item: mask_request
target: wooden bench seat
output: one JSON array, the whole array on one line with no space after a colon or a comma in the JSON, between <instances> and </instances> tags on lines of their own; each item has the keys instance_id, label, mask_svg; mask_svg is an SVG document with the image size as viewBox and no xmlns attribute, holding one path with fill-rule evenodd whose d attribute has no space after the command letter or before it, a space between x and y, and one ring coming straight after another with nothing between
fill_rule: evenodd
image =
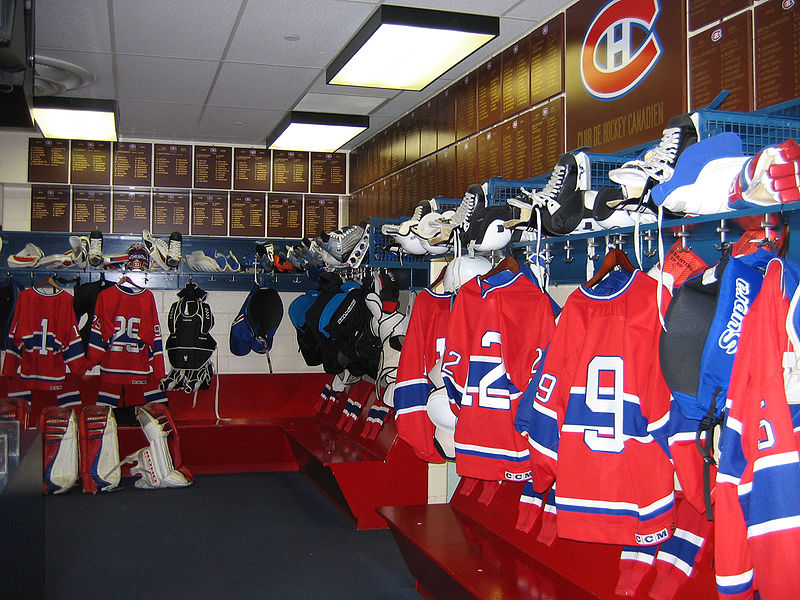
<instances>
[{"instance_id":1,"label":"wooden bench seat","mask_svg":"<svg viewBox=\"0 0 800 600\"><path fill-rule=\"evenodd\" d=\"M414 506L386 506L378 509L379 514L386 520L411 572L417 580L417 590L427 599L449 600L501 598L505 600L537 598L552 600L613 600L619 598L615 593L620 564L620 545L595 544L559 539L547 545L537 540L540 525L536 525L530 533L515 528L522 483L505 482L501 483L462 480L449 504ZM674 600L714 600L717 596L711 561L713 551L705 548L691 578L679 588ZM646 600L656 574L651 568L631 600Z\"/></svg>"}]
</instances>

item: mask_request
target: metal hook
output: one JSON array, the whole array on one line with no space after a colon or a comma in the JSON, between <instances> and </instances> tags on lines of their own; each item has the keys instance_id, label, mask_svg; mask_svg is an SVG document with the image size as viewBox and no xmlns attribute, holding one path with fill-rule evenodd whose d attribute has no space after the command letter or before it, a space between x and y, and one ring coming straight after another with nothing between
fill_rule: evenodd
<instances>
[{"instance_id":1,"label":"metal hook","mask_svg":"<svg viewBox=\"0 0 800 600\"><path fill-rule=\"evenodd\" d=\"M653 247L653 243L656 239L653 230L649 229L644 231L642 235L643 240L647 243L647 248L642 252L646 257L650 258L656 255L658 250Z\"/></svg>"},{"instance_id":2,"label":"metal hook","mask_svg":"<svg viewBox=\"0 0 800 600\"><path fill-rule=\"evenodd\" d=\"M596 250L599 246L594 238L589 238L587 241L587 255L588 259L594 261L599 259L599 256Z\"/></svg>"},{"instance_id":3,"label":"metal hook","mask_svg":"<svg viewBox=\"0 0 800 600\"><path fill-rule=\"evenodd\" d=\"M617 233L610 236L612 237L611 246L615 247L622 250L625 242L625 234L621 233Z\"/></svg>"},{"instance_id":4,"label":"metal hook","mask_svg":"<svg viewBox=\"0 0 800 600\"><path fill-rule=\"evenodd\" d=\"M731 244L731 242L726 241L726 234L729 230L726 225L726 220L721 218L719 226L716 228L716 232L720 234L720 243L714 245L717 249L723 252L729 248Z\"/></svg>"},{"instance_id":5,"label":"metal hook","mask_svg":"<svg viewBox=\"0 0 800 600\"><path fill-rule=\"evenodd\" d=\"M565 253L564 262L568 264L574 261L574 257L572 255L572 251L574 248L572 245L570 240L567 240L564 245Z\"/></svg>"},{"instance_id":6,"label":"metal hook","mask_svg":"<svg viewBox=\"0 0 800 600\"><path fill-rule=\"evenodd\" d=\"M691 251L691 246L688 246L685 239L691 236L686 230L686 226L682 225L679 231L675 232L675 237L680 238L681 246L678 250L683 252L687 252Z\"/></svg>"},{"instance_id":7,"label":"metal hook","mask_svg":"<svg viewBox=\"0 0 800 600\"><path fill-rule=\"evenodd\" d=\"M544 259L545 264L549 264L548 265L552 262L553 258L551 250L550 244L545 244L544 247L543 251Z\"/></svg>"}]
</instances>

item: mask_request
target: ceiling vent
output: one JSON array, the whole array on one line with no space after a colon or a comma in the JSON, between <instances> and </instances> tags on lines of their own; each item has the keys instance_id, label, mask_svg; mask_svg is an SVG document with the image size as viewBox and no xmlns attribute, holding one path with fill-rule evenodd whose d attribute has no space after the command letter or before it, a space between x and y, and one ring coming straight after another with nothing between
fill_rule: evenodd
<instances>
[{"instance_id":1,"label":"ceiling vent","mask_svg":"<svg viewBox=\"0 0 800 600\"><path fill-rule=\"evenodd\" d=\"M61 60L37 55L35 61L34 96L51 96L58 95L85 87L92 83L95 79L93 74L80 66Z\"/></svg>"}]
</instances>

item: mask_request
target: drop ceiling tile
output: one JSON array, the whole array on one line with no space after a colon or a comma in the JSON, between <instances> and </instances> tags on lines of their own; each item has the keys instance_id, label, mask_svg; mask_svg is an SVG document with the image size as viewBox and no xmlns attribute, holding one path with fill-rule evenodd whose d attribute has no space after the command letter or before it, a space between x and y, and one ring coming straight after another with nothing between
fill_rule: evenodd
<instances>
[{"instance_id":1,"label":"drop ceiling tile","mask_svg":"<svg viewBox=\"0 0 800 600\"><path fill-rule=\"evenodd\" d=\"M63 94L65 96L97 98L105 98L112 99L116 97L116 92L113 75L113 56L109 53L83 52L51 49L46 52L37 53L37 56L43 56L67 62L85 69L94 75L94 81L85 87Z\"/></svg>"},{"instance_id":2,"label":"drop ceiling tile","mask_svg":"<svg viewBox=\"0 0 800 600\"><path fill-rule=\"evenodd\" d=\"M206 106L197 128L197 134L212 138L216 136L222 139L238 139L245 143L263 145L267 134L273 130L285 115L285 111L279 110L268 110L224 107L218 106Z\"/></svg>"},{"instance_id":3,"label":"drop ceiling tile","mask_svg":"<svg viewBox=\"0 0 800 600\"><path fill-rule=\"evenodd\" d=\"M520 0L393 0L389 3L396 5L439 10L499 16L503 14L517 3Z\"/></svg>"},{"instance_id":4,"label":"drop ceiling tile","mask_svg":"<svg viewBox=\"0 0 800 600\"><path fill-rule=\"evenodd\" d=\"M386 101L385 98L369 96L360 96L339 94L307 93L294 108L295 110L313 112L341 113L346 114L368 115Z\"/></svg>"},{"instance_id":5,"label":"drop ceiling tile","mask_svg":"<svg viewBox=\"0 0 800 600\"><path fill-rule=\"evenodd\" d=\"M161 0L113 0L116 50L120 53L170 57L210 59L217 60L221 58L241 4L241 0L187 0L165 2Z\"/></svg>"},{"instance_id":6,"label":"drop ceiling tile","mask_svg":"<svg viewBox=\"0 0 800 600\"><path fill-rule=\"evenodd\" d=\"M209 99L209 104L221 106L232 106L289 111L318 75L319 70L292 67L260 65L226 62L222 67L212 93Z\"/></svg>"},{"instance_id":7,"label":"drop ceiling tile","mask_svg":"<svg viewBox=\"0 0 800 600\"><path fill-rule=\"evenodd\" d=\"M527 19L535 22L542 23L574 3L574 0L523 0L504 16L515 18Z\"/></svg>"},{"instance_id":8,"label":"drop ceiling tile","mask_svg":"<svg viewBox=\"0 0 800 600\"><path fill-rule=\"evenodd\" d=\"M35 4L35 38L36 52L42 52L46 54L45 50L57 48L61 49L84 50L100 52L112 52L107 0L83 0L79 2L66 2L62 0L37 0Z\"/></svg>"},{"instance_id":9,"label":"drop ceiling tile","mask_svg":"<svg viewBox=\"0 0 800 600\"><path fill-rule=\"evenodd\" d=\"M120 138L134 138L157 139L168 141L192 141L196 133L202 106L198 105L173 104L162 102L149 102L119 101L120 123Z\"/></svg>"},{"instance_id":10,"label":"drop ceiling tile","mask_svg":"<svg viewBox=\"0 0 800 600\"><path fill-rule=\"evenodd\" d=\"M202 104L205 100L213 80L218 63L210 61L119 55L117 60L119 100L155 101L192 104Z\"/></svg>"},{"instance_id":11,"label":"drop ceiling tile","mask_svg":"<svg viewBox=\"0 0 800 600\"><path fill-rule=\"evenodd\" d=\"M289 2L261 1L248 3L228 53L227 60L265 64L325 68L374 10L375 5L337 0L305 0L301 1ZM283 38L287 35L300 35L299 41L288 41Z\"/></svg>"}]
</instances>

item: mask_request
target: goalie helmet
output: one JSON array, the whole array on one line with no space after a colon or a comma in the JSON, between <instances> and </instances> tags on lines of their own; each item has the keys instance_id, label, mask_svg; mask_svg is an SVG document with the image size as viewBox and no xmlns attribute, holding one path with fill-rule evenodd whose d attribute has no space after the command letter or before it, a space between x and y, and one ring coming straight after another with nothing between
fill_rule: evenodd
<instances>
[{"instance_id":1,"label":"goalie helmet","mask_svg":"<svg viewBox=\"0 0 800 600\"><path fill-rule=\"evenodd\" d=\"M185 487L193 483L193 476L187 467L183 465L178 434L175 424L167 407L161 403L150 403L137 408L137 418L149 442L148 446L126 457L123 463L132 463L131 475L140 477L134 485L141 489L156 489Z\"/></svg>"}]
</instances>

